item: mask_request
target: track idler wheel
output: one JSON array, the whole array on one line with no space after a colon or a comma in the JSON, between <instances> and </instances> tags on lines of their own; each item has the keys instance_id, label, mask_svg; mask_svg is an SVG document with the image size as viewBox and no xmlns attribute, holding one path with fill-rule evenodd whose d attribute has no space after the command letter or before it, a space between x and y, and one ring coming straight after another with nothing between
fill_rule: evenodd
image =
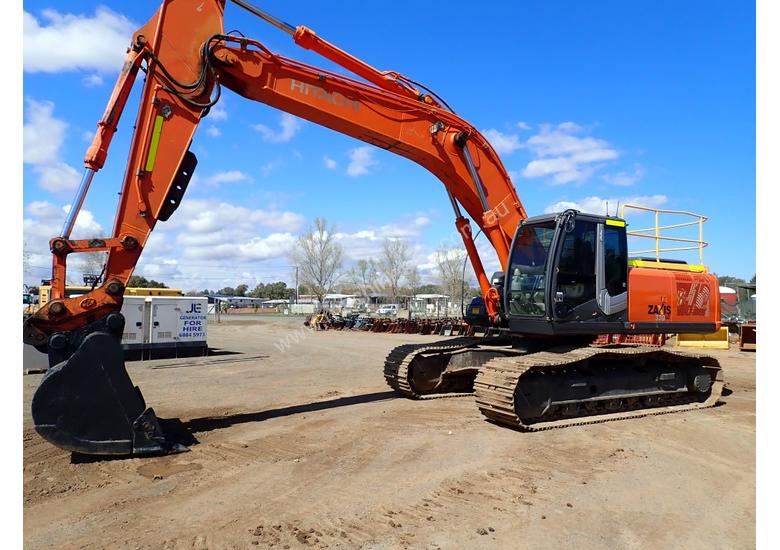
<instances>
[{"instance_id":1,"label":"track idler wheel","mask_svg":"<svg viewBox=\"0 0 780 550\"><path fill-rule=\"evenodd\" d=\"M44 376L32 399L32 415L36 431L45 439L58 447L78 453L101 455L137 455L162 454L185 451L187 448L166 438L152 409L147 407L139 389L133 385L125 368L123 352L117 338L106 332L94 332L86 336L70 357L50 368Z\"/></svg>"}]
</instances>

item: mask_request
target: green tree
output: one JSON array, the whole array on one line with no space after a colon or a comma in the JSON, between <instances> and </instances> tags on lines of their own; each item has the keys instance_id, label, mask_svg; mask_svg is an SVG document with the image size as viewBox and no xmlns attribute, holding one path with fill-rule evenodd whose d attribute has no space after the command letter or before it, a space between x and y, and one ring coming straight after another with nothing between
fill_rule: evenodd
<instances>
[{"instance_id":1,"label":"green tree","mask_svg":"<svg viewBox=\"0 0 780 550\"><path fill-rule=\"evenodd\" d=\"M218 294L226 296L235 296L235 289L232 287L225 287L217 291L217 295Z\"/></svg>"},{"instance_id":2,"label":"green tree","mask_svg":"<svg viewBox=\"0 0 780 550\"><path fill-rule=\"evenodd\" d=\"M417 294L441 294L441 289L438 285L434 284L425 284L417 287Z\"/></svg>"},{"instance_id":3,"label":"green tree","mask_svg":"<svg viewBox=\"0 0 780 550\"><path fill-rule=\"evenodd\" d=\"M746 282L743 278L736 277L725 275L723 276L719 276L718 279L719 284L723 285L732 284L745 284Z\"/></svg>"},{"instance_id":4,"label":"green tree","mask_svg":"<svg viewBox=\"0 0 780 550\"><path fill-rule=\"evenodd\" d=\"M145 277L137 275L130 276L127 286L129 287L136 288L169 288L165 283L159 282L152 279L148 280Z\"/></svg>"},{"instance_id":5,"label":"green tree","mask_svg":"<svg viewBox=\"0 0 780 550\"><path fill-rule=\"evenodd\" d=\"M235 296L242 297L246 296L246 293L248 289L248 285L244 284L239 284L235 289Z\"/></svg>"},{"instance_id":6,"label":"green tree","mask_svg":"<svg viewBox=\"0 0 780 550\"><path fill-rule=\"evenodd\" d=\"M265 293L267 298L272 299L287 299L295 295L294 289L288 288L286 283L282 281L277 281L279 282L269 283L265 288Z\"/></svg>"}]
</instances>

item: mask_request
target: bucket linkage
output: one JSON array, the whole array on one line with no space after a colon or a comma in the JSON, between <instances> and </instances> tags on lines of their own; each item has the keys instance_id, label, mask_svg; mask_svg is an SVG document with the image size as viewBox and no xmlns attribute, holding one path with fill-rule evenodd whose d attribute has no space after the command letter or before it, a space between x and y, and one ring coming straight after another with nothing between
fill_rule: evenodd
<instances>
[{"instance_id":1,"label":"bucket linkage","mask_svg":"<svg viewBox=\"0 0 780 550\"><path fill-rule=\"evenodd\" d=\"M78 453L98 455L136 455L165 454L186 451L186 447L166 437L152 408L147 408L139 388L133 384L125 368L123 351L120 344L124 325L124 317L117 311L80 329L52 334L48 339L46 347L50 365L32 399L32 416L36 431L45 439L58 447Z\"/></svg>"}]
</instances>

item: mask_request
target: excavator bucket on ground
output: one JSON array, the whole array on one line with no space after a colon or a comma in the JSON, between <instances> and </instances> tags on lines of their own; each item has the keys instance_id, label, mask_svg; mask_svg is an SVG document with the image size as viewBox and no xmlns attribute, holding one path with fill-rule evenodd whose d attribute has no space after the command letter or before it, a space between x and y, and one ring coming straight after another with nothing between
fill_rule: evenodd
<instances>
[{"instance_id":1,"label":"excavator bucket on ground","mask_svg":"<svg viewBox=\"0 0 780 550\"><path fill-rule=\"evenodd\" d=\"M58 447L78 453L104 455L138 455L161 454L186 451L187 447L167 439L152 408L147 408L139 388L133 385L125 368L123 352L117 338L106 332L95 332L87 336L71 356L50 368L44 376L32 399L32 415L36 431L44 438Z\"/></svg>"}]
</instances>

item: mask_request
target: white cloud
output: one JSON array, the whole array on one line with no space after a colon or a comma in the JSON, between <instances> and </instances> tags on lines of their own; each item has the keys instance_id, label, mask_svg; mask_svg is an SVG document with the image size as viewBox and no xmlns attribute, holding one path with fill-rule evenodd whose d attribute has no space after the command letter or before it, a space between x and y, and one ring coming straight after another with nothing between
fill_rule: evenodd
<instances>
[{"instance_id":1,"label":"white cloud","mask_svg":"<svg viewBox=\"0 0 780 550\"><path fill-rule=\"evenodd\" d=\"M324 155L323 160L323 162L326 168L332 170L337 168L337 162L333 159L326 155Z\"/></svg>"},{"instance_id":2,"label":"white cloud","mask_svg":"<svg viewBox=\"0 0 780 550\"><path fill-rule=\"evenodd\" d=\"M419 239L425 228L429 227L432 222L431 218L425 214L418 213L410 216L404 216L402 220L398 222L359 230L352 233L338 232L333 236L344 246L346 258L354 260L372 258L378 259L382 249L381 246L385 239L402 239L412 244L414 240Z\"/></svg>"},{"instance_id":3,"label":"white cloud","mask_svg":"<svg viewBox=\"0 0 780 550\"><path fill-rule=\"evenodd\" d=\"M296 241L296 237L289 233L273 233L265 237L253 237L248 241L236 245L228 243L223 243L216 246L209 247L208 252L208 257L218 259L226 259L238 257L242 260L247 261L267 260L273 258L284 256L291 250Z\"/></svg>"},{"instance_id":4,"label":"white cloud","mask_svg":"<svg viewBox=\"0 0 780 550\"><path fill-rule=\"evenodd\" d=\"M219 103L211 108L208 116L214 121L223 121L228 118L228 114L224 106L224 102Z\"/></svg>"},{"instance_id":5,"label":"white cloud","mask_svg":"<svg viewBox=\"0 0 780 550\"><path fill-rule=\"evenodd\" d=\"M596 196L592 196L576 201L560 201L550 205L545 209L545 213L550 213L559 212L571 208L587 213L602 215L606 214L608 208L610 214L615 215L618 205L630 204L652 208L657 208L665 204L668 199L665 195L654 195L650 196L639 196L604 198Z\"/></svg>"},{"instance_id":6,"label":"white cloud","mask_svg":"<svg viewBox=\"0 0 780 550\"><path fill-rule=\"evenodd\" d=\"M60 147L64 140L67 124L63 121L53 117L54 103L50 101L39 102L28 98L27 102L26 116L27 120L23 127L23 154L24 162L35 165L44 164L57 160Z\"/></svg>"},{"instance_id":7,"label":"white cloud","mask_svg":"<svg viewBox=\"0 0 780 550\"><path fill-rule=\"evenodd\" d=\"M211 186L217 186L228 183L252 182L252 178L243 172L238 170L232 170L228 171L225 171L213 174L204 178L204 184Z\"/></svg>"},{"instance_id":8,"label":"white cloud","mask_svg":"<svg viewBox=\"0 0 780 550\"><path fill-rule=\"evenodd\" d=\"M84 77L82 80L84 86L89 88L102 86L104 82L102 77L98 73L94 73Z\"/></svg>"},{"instance_id":9,"label":"white cloud","mask_svg":"<svg viewBox=\"0 0 780 550\"><path fill-rule=\"evenodd\" d=\"M221 131L215 126L211 125L213 126L209 126L209 127L206 131L207 134L212 137L218 137L221 135Z\"/></svg>"},{"instance_id":10,"label":"white cloud","mask_svg":"<svg viewBox=\"0 0 780 550\"><path fill-rule=\"evenodd\" d=\"M542 125L538 134L531 136L524 145L537 157L528 163L523 172L523 176L529 178L550 177L552 183L557 185L573 182L583 182L603 166L603 163L618 158L619 154L607 141L589 136L581 135L584 131L582 127L572 122L564 122L556 126Z\"/></svg>"},{"instance_id":11,"label":"white cloud","mask_svg":"<svg viewBox=\"0 0 780 550\"><path fill-rule=\"evenodd\" d=\"M41 278L49 278L51 274L51 253L49 249L49 240L53 237L60 234L67 213L70 209L70 205L56 205L47 201L33 201L26 205L22 229L25 249L29 254L29 265L25 271L25 282L29 284L39 284ZM95 219L91 211L83 207L79 213L71 237L75 239L105 236L103 227ZM69 279L78 281L74 274L78 273L79 261L68 261L69 271Z\"/></svg>"},{"instance_id":12,"label":"white cloud","mask_svg":"<svg viewBox=\"0 0 780 550\"><path fill-rule=\"evenodd\" d=\"M631 186L643 178L645 174L645 170L640 165L636 164L631 172L621 171L614 174L605 174L602 178L608 183L618 186Z\"/></svg>"},{"instance_id":13,"label":"white cloud","mask_svg":"<svg viewBox=\"0 0 780 550\"><path fill-rule=\"evenodd\" d=\"M53 163L34 167L35 172L39 175L39 182L40 186L49 191L54 193L76 189L80 182L81 174L69 165L63 162L57 162Z\"/></svg>"},{"instance_id":14,"label":"white cloud","mask_svg":"<svg viewBox=\"0 0 780 550\"><path fill-rule=\"evenodd\" d=\"M348 154L350 161L347 169L347 173L349 176L356 177L369 174L370 172L370 168L377 165L378 161L374 157L374 150L372 146L362 146L351 150Z\"/></svg>"},{"instance_id":15,"label":"white cloud","mask_svg":"<svg viewBox=\"0 0 780 550\"><path fill-rule=\"evenodd\" d=\"M515 125L518 129L523 130L530 130L531 126L527 123L523 121L518 121Z\"/></svg>"},{"instance_id":16,"label":"white cloud","mask_svg":"<svg viewBox=\"0 0 780 550\"><path fill-rule=\"evenodd\" d=\"M523 144L518 135L514 134L507 134L495 129L486 129L482 131L483 134L491 144L498 154L510 154L516 150L522 148Z\"/></svg>"},{"instance_id":17,"label":"white cloud","mask_svg":"<svg viewBox=\"0 0 780 550\"><path fill-rule=\"evenodd\" d=\"M197 199L183 202L180 208L183 212L180 217L185 218L178 223L185 225L188 234L212 233L223 229L228 226L237 230L246 230L248 236L258 226L278 231L295 231L303 225L304 218L299 214L287 211L252 209L225 202L221 202L216 204L212 201Z\"/></svg>"},{"instance_id":18,"label":"white cloud","mask_svg":"<svg viewBox=\"0 0 780 550\"><path fill-rule=\"evenodd\" d=\"M26 119L23 128L23 155L24 163L31 165L38 176L38 182L41 187L52 192L60 192L74 189L79 185L80 175L74 168L60 160L60 149L64 141L67 128L67 123L53 116L54 104L48 100L40 102L27 98Z\"/></svg>"},{"instance_id":19,"label":"white cloud","mask_svg":"<svg viewBox=\"0 0 780 550\"><path fill-rule=\"evenodd\" d=\"M272 209L254 209L232 203L201 199L185 200L168 222L158 224L150 237L136 272L146 276L155 276L172 286L188 289L217 289L242 283L252 286L260 282L284 279L288 276L287 255L296 242L296 234L304 224L304 216L294 212Z\"/></svg>"},{"instance_id":20,"label":"white cloud","mask_svg":"<svg viewBox=\"0 0 780 550\"><path fill-rule=\"evenodd\" d=\"M158 223L147 242L135 273L164 282L170 286L185 289L216 289L244 282L252 286L260 282L286 280L290 283L287 255L295 244L298 232L304 224L304 216L294 212L272 209L254 209L235 204L202 199L185 200L169 221ZM30 253L30 265L37 267L24 273L27 284L38 283L41 278L50 276L51 254L48 249L48 240L59 233L69 208L46 201L33 201L26 205L23 228L25 247ZM82 238L106 234L89 209L82 209L76 223L73 238ZM78 282L79 264L71 262L70 278Z\"/></svg>"},{"instance_id":21,"label":"white cloud","mask_svg":"<svg viewBox=\"0 0 780 550\"><path fill-rule=\"evenodd\" d=\"M28 72L56 72L76 70L86 70L100 72L119 72L126 55L126 51L137 25L123 15L104 7L98 7L92 16L83 15L63 14L51 9L42 10L40 20L26 10L23 15L23 69Z\"/></svg>"},{"instance_id":22,"label":"white cloud","mask_svg":"<svg viewBox=\"0 0 780 550\"><path fill-rule=\"evenodd\" d=\"M267 126L262 124L256 124L252 127L261 134L264 141L274 143L285 143L289 141L295 136L302 126L301 120L294 116L288 113L283 113L280 118L280 126L278 130L274 130Z\"/></svg>"},{"instance_id":23,"label":"white cloud","mask_svg":"<svg viewBox=\"0 0 780 550\"><path fill-rule=\"evenodd\" d=\"M261 166L260 171L263 177L267 177L274 170L279 167L283 163L277 159L265 163Z\"/></svg>"}]
</instances>

